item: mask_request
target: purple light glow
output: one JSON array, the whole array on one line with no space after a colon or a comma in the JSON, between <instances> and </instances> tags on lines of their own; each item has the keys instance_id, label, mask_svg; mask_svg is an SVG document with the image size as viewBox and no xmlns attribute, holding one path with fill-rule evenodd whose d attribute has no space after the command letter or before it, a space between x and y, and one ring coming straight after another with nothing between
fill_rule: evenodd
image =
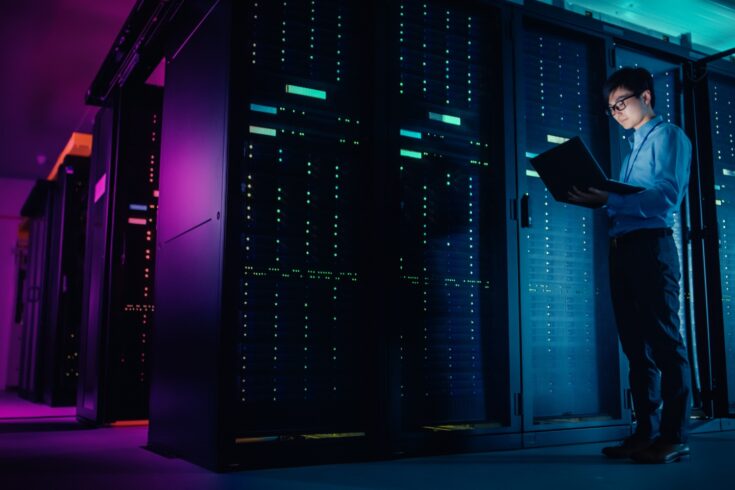
<instances>
[{"instance_id":1,"label":"purple light glow","mask_svg":"<svg viewBox=\"0 0 735 490\"><path fill-rule=\"evenodd\" d=\"M95 192L94 203L98 202L99 200L104 194L106 190L106 172L100 178L95 185Z\"/></svg>"},{"instance_id":2,"label":"purple light glow","mask_svg":"<svg viewBox=\"0 0 735 490\"><path fill-rule=\"evenodd\" d=\"M0 78L0 133L13 144L7 146L0 164L0 177L43 178L49 173L50 167L72 131L91 131L96 108L84 106L84 97L96 73L137 0L37 0L33 2L5 2L0 20L0 67L4 75Z\"/></svg>"},{"instance_id":3,"label":"purple light glow","mask_svg":"<svg viewBox=\"0 0 735 490\"><path fill-rule=\"evenodd\" d=\"M14 393L4 392L0 392L0 423L2 419L49 418L60 418L73 417L77 414L75 407L51 407L46 405L34 403L24 400L19 397Z\"/></svg>"}]
</instances>

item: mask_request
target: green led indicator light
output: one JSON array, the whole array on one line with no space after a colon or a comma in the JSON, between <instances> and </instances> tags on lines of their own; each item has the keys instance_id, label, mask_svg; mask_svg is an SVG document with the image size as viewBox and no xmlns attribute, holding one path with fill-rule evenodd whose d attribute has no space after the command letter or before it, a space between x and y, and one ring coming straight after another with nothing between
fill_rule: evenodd
<instances>
[{"instance_id":1,"label":"green led indicator light","mask_svg":"<svg viewBox=\"0 0 735 490\"><path fill-rule=\"evenodd\" d=\"M400 150L400 155L406 157L418 159L422 159L422 154L419 152L403 149Z\"/></svg>"},{"instance_id":2,"label":"green led indicator light","mask_svg":"<svg viewBox=\"0 0 735 490\"><path fill-rule=\"evenodd\" d=\"M276 115L277 113L277 108L275 107L251 103L250 106L251 111L259 112Z\"/></svg>"},{"instance_id":3,"label":"green led indicator light","mask_svg":"<svg viewBox=\"0 0 735 490\"><path fill-rule=\"evenodd\" d=\"M287 84L286 87L286 92L292 94L315 98L326 100L327 95L325 91L304 87L299 86L295 85Z\"/></svg>"},{"instance_id":4,"label":"green led indicator light","mask_svg":"<svg viewBox=\"0 0 735 490\"><path fill-rule=\"evenodd\" d=\"M402 129L400 129L400 135L406 137L417 139L422 139L422 133L420 132L413 131Z\"/></svg>"},{"instance_id":5,"label":"green led indicator light","mask_svg":"<svg viewBox=\"0 0 735 490\"><path fill-rule=\"evenodd\" d=\"M569 140L569 138L567 138L560 136L549 134L547 134L547 142L551 143L560 144L565 142Z\"/></svg>"},{"instance_id":6,"label":"green led indicator light","mask_svg":"<svg viewBox=\"0 0 735 490\"><path fill-rule=\"evenodd\" d=\"M275 129L256 126L249 126L249 132L253 134L258 134L275 137L277 133Z\"/></svg>"},{"instance_id":7,"label":"green led indicator light","mask_svg":"<svg viewBox=\"0 0 735 490\"><path fill-rule=\"evenodd\" d=\"M460 117L448 115L429 112L429 119L439 121L448 124L460 126L461 124L461 119Z\"/></svg>"}]
</instances>

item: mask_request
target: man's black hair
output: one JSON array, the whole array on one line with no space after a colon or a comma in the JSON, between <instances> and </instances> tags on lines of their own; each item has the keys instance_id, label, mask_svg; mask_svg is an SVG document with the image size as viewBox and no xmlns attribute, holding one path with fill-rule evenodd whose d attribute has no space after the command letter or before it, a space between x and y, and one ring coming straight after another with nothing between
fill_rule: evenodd
<instances>
[{"instance_id":1,"label":"man's black hair","mask_svg":"<svg viewBox=\"0 0 735 490\"><path fill-rule=\"evenodd\" d=\"M649 90L651 95L651 108L655 107L655 94L652 75L648 70L638 67L624 67L612 73L603 86L603 95L605 103L608 104L609 95L618 88L625 88L632 91L634 94L639 95L646 90Z\"/></svg>"}]
</instances>

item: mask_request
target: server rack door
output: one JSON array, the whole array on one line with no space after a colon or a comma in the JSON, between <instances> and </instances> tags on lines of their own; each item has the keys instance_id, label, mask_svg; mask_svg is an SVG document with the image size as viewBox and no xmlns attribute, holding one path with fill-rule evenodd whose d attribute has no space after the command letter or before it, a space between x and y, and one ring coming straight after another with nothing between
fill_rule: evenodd
<instances>
[{"instance_id":1,"label":"server rack door","mask_svg":"<svg viewBox=\"0 0 735 490\"><path fill-rule=\"evenodd\" d=\"M107 304L108 290L105 283L108 255L108 237L110 194L110 164L112 160L113 131L114 127L114 111L108 107L102 107L95 117L93 140L93 152L90 162L85 241L85 257L83 271L83 307L80 334L80 351L79 378L77 390L77 416L88 421L98 421L105 408L100 405L100 384L108 373L101 361L105 357L104 347L104 330L99 326L107 322L104 312Z\"/></svg>"},{"instance_id":2,"label":"server rack door","mask_svg":"<svg viewBox=\"0 0 735 490\"><path fill-rule=\"evenodd\" d=\"M678 212L674 213L673 235L679 252L680 270L679 318L681 335L687 347L692 369L692 384L694 391L692 402L695 408L701 402L701 386L698 369L694 314L695 295L693 290L692 259L691 244L687 237L688 231L691 227L691 218L688 211L689 196L687 196ZM674 62L661 59L632 48L617 47L615 51L616 70L625 66L640 66L652 72L656 97L655 112L665 120L683 128L684 124L683 109L683 87L681 65ZM630 144L628 140L633 131L625 130L616 123L612 122L619 152L612 162L612 176L616 179L624 156L630 152Z\"/></svg>"},{"instance_id":3,"label":"server rack door","mask_svg":"<svg viewBox=\"0 0 735 490\"><path fill-rule=\"evenodd\" d=\"M711 140L714 169L715 207L719 237L719 257L722 300L722 345L712 348L724 351L715 358L726 365L715 369L725 374L725 379L718 382L719 388L727 391L727 410L729 414L735 413L735 310L732 306L735 283L735 237L728 226L735 218L735 139L735 78L713 73L709 77L708 87L709 92Z\"/></svg>"},{"instance_id":4,"label":"server rack door","mask_svg":"<svg viewBox=\"0 0 735 490\"><path fill-rule=\"evenodd\" d=\"M46 329L43 336L43 402L50 405L74 405L78 373L79 332L81 315L81 275L84 253L83 237L85 228L89 158L66 156L54 183L53 202L54 224L50 231L49 250L49 263L46 284L48 299Z\"/></svg>"},{"instance_id":5,"label":"server rack door","mask_svg":"<svg viewBox=\"0 0 735 490\"><path fill-rule=\"evenodd\" d=\"M52 402L51 392L54 388L54 375L58 359L56 350L57 344L57 327L56 314L59 309L59 294L61 287L61 267L63 248L63 236L65 215L66 193L64 182L57 179L50 182L50 215L48 233L48 246L46 250L47 265L42 287L44 300L41 315L42 320L39 332L39 369L38 376L40 389L41 401L48 404Z\"/></svg>"},{"instance_id":6,"label":"server rack door","mask_svg":"<svg viewBox=\"0 0 735 490\"><path fill-rule=\"evenodd\" d=\"M230 179L238 180L230 199L238 200L227 224L238 243L233 261L239 286L233 372L227 372L233 391L223 399L233 400L231 431L224 436L242 452L253 452L253 435L271 436L285 444L270 444L266 448L293 447L287 440L311 440L312 445L339 439L343 447L365 440L371 403L372 343L368 327L371 305L366 290L372 251L366 246L372 238L367 222L372 167L369 159L368 136L369 78L370 16L369 5L332 0L281 2L251 1L236 5L231 106L232 115ZM269 449L256 450L252 463Z\"/></svg>"},{"instance_id":7,"label":"server rack door","mask_svg":"<svg viewBox=\"0 0 735 490\"><path fill-rule=\"evenodd\" d=\"M605 73L603 45L601 41L572 34L526 19L516 38L519 49L518 152L519 195L526 195L528 215L522 216L519 241L524 395L524 430L528 432L562 428L624 425L629 421L622 409L619 349L609 293L607 262L607 217L603 211L555 202L527 159L575 136L581 136L603 167L609 170L607 137L608 131L600 95ZM540 432L525 439L530 444L545 436Z\"/></svg>"},{"instance_id":8,"label":"server rack door","mask_svg":"<svg viewBox=\"0 0 735 490\"><path fill-rule=\"evenodd\" d=\"M64 234L64 249L62 257L61 308L58 316L62 338L60 342L61 360L57 375L62 381L58 382L63 386L63 403L67 405L75 405L79 373L80 332L83 312L83 269L85 252L85 238L88 197L89 167L90 157L66 157L63 171L65 183L69 197L67 209L66 228Z\"/></svg>"},{"instance_id":9,"label":"server rack door","mask_svg":"<svg viewBox=\"0 0 735 490\"><path fill-rule=\"evenodd\" d=\"M66 391L69 397L64 400L64 404L75 405L78 386L80 355L80 334L83 315L86 309L83 298L84 264L88 198L90 157L74 158L67 157L64 171L72 201L69 208L68 230L65 234L69 237L65 240L65 253L63 259L63 277L62 281L63 307L60 318L65 326L62 350L62 368L59 373L63 378Z\"/></svg>"},{"instance_id":10,"label":"server rack door","mask_svg":"<svg viewBox=\"0 0 735 490\"><path fill-rule=\"evenodd\" d=\"M43 254L42 242L43 224L38 217L30 220L29 233L28 274L24 289L24 299L25 303L22 324L22 339L21 366L19 388L19 392L24 398L32 397L32 392L36 384L35 379L35 366L37 355L38 323L40 287L38 283L39 265L38 260Z\"/></svg>"},{"instance_id":11,"label":"server rack door","mask_svg":"<svg viewBox=\"0 0 735 490\"><path fill-rule=\"evenodd\" d=\"M123 88L117 105L119 124L117 131L114 187L112 193L112 212L114 217L111 229L111 266L107 280L110 293L108 310L106 314L108 321L100 326L107 329L108 354L104 361L110 375L104 388L108 403L107 420L144 419L148 417L150 345L150 338L154 312L154 294L153 290L158 189L158 181L162 115L162 88L143 85Z\"/></svg>"},{"instance_id":12,"label":"server rack door","mask_svg":"<svg viewBox=\"0 0 735 490\"><path fill-rule=\"evenodd\" d=\"M223 228L230 211L224 208L226 195L224 180L228 155L227 148L228 92L230 69L230 27L234 22L229 1L219 1L203 20L202 2L185 2L179 14L186 20L196 17L196 31L182 33L184 41L180 46L174 38L168 47L162 128L155 274L156 315L152 338L151 388L149 399L149 447L175 454L211 468L224 468L225 456L221 447L229 425L222 408L234 397L233 373L226 374L222 372L225 359L234 349L232 342L226 347L223 342L222 294L226 288L223 282ZM233 329L236 320L230 318L228 326ZM237 283L228 285L230 290L237 287Z\"/></svg>"},{"instance_id":13,"label":"server rack door","mask_svg":"<svg viewBox=\"0 0 735 490\"><path fill-rule=\"evenodd\" d=\"M80 384L83 388L78 399L78 415L88 421L97 423L144 419L148 417L149 378L148 373L149 347L153 310L153 287L160 145L162 95L159 87L144 86L132 88L127 87L114 97L112 107L102 108L95 122L95 153L91 171L89 225L87 232L88 258L86 262L85 297L88 305L83 332L83 367Z\"/></svg>"},{"instance_id":14,"label":"server rack door","mask_svg":"<svg viewBox=\"0 0 735 490\"><path fill-rule=\"evenodd\" d=\"M500 11L470 2L403 0L391 6L389 18L388 127L388 181L399 182L387 207L395 225L394 255L389 262L392 297L390 370L395 434L400 450L451 450L453 443L465 448L495 444L492 437L483 442L478 436L520 429L520 419L514 419L511 410L511 381L518 372L510 367L510 329L508 323L508 295L505 173L503 162L503 86L500 45Z\"/></svg>"},{"instance_id":15,"label":"server rack door","mask_svg":"<svg viewBox=\"0 0 735 490\"><path fill-rule=\"evenodd\" d=\"M24 309L22 343L21 378L19 388L19 393L22 397L35 401L40 401L42 395L40 381L40 368L41 358L40 345L43 328L45 299L44 286L48 262L49 231L51 224L50 208L51 209L50 182L38 180L24 207L29 206L30 213L25 214L30 220L28 271L28 279L26 283L25 296L26 305Z\"/></svg>"}]
</instances>

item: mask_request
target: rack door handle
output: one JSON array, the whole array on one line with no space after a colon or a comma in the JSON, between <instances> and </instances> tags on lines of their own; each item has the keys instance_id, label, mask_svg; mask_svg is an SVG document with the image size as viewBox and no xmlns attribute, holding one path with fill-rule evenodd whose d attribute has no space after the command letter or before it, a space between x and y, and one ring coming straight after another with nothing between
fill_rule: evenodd
<instances>
[{"instance_id":1,"label":"rack door handle","mask_svg":"<svg viewBox=\"0 0 735 490\"><path fill-rule=\"evenodd\" d=\"M530 197L528 193L526 193L521 197L520 204L521 227L526 228L531 227L531 220L529 203Z\"/></svg>"}]
</instances>

